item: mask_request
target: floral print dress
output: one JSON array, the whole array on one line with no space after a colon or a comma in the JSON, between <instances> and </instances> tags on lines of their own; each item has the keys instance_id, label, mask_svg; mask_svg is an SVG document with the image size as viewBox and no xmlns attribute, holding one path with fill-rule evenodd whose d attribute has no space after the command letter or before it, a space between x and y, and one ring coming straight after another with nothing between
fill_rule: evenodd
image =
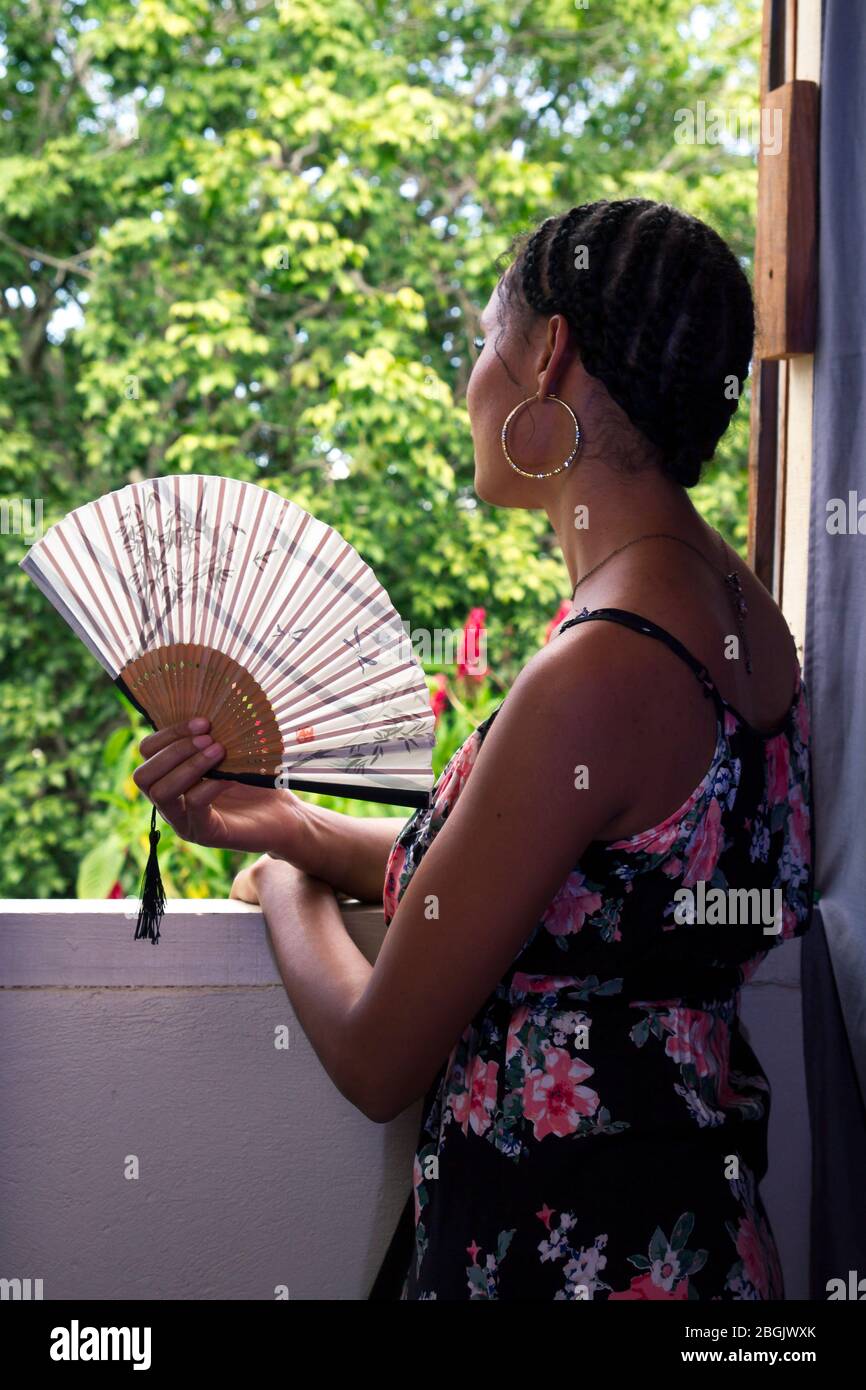
<instances>
[{"instance_id":1,"label":"floral print dress","mask_svg":"<svg viewBox=\"0 0 866 1390\"><path fill-rule=\"evenodd\" d=\"M739 991L771 948L806 931L812 913L814 836L806 691L798 670L795 696L781 727L769 734L756 732L720 694L705 669L673 636L641 616L618 609L584 610L558 630L589 620L615 621L664 642L689 665L717 707L717 738L710 769L682 806L658 825L624 840L591 842L532 931L506 974L458 1039L426 1095L409 1200L371 1297L409 1299L625 1299L758 1300L784 1298L780 1260L757 1187L767 1168L768 1082L738 1023ZM454 807L500 705L468 738L443 770L426 807L409 818L390 852L384 893L385 921L390 922L415 869ZM726 925L681 906L685 887L700 892L754 888L751 911L728 911ZM758 901L778 912L758 913Z\"/></svg>"}]
</instances>

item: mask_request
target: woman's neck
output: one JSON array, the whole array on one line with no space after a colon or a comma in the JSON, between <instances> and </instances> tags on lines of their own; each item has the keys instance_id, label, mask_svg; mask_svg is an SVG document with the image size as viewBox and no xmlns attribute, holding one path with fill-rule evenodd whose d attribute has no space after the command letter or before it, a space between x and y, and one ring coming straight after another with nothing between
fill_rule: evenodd
<instances>
[{"instance_id":1,"label":"woman's neck","mask_svg":"<svg viewBox=\"0 0 866 1390\"><path fill-rule=\"evenodd\" d=\"M548 501L545 508L558 540L573 586L618 547L642 535L663 532L681 537L700 547L706 547L708 529L683 488L665 478L654 468L632 475L624 475L607 466L591 465L579 469L564 485L557 496Z\"/></svg>"}]
</instances>

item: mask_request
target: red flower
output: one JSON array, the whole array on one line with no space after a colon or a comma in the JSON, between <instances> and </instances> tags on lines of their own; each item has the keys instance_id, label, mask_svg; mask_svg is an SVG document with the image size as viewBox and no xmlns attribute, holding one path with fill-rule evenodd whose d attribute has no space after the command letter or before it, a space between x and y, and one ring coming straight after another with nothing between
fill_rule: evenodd
<instances>
[{"instance_id":1,"label":"red flower","mask_svg":"<svg viewBox=\"0 0 866 1390\"><path fill-rule=\"evenodd\" d=\"M751 1215L740 1220L736 1243L737 1249L742 1261L747 1279L759 1293L761 1298L767 1298L769 1294L769 1274L766 1237L763 1231L759 1232L754 1219Z\"/></svg>"},{"instance_id":2,"label":"red flower","mask_svg":"<svg viewBox=\"0 0 866 1390\"><path fill-rule=\"evenodd\" d=\"M623 1300L651 1301L658 1300L680 1301L688 1299L688 1278L681 1278L669 1292L662 1285L653 1282L652 1274L648 1273L632 1278L629 1290L610 1293L608 1301Z\"/></svg>"},{"instance_id":3,"label":"red flower","mask_svg":"<svg viewBox=\"0 0 866 1390\"><path fill-rule=\"evenodd\" d=\"M545 1071L535 1068L526 1079L523 1090L524 1116L533 1123L534 1137L539 1140L550 1134L563 1137L576 1131L582 1117L592 1116L598 1109L600 1103L598 1094L579 1083L593 1075L593 1069L581 1060L571 1057L564 1049L551 1047L545 1053Z\"/></svg>"},{"instance_id":4,"label":"red flower","mask_svg":"<svg viewBox=\"0 0 866 1390\"><path fill-rule=\"evenodd\" d=\"M448 706L449 702L447 684L447 679L444 673L438 673L434 678L436 688L430 698L431 707L434 714L435 722L437 722Z\"/></svg>"},{"instance_id":5,"label":"red flower","mask_svg":"<svg viewBox=\"0 0 866 1390\"><path fill-rule=\"evenodd\" d=\"M565 618L572 609L572 600L563 598L555 615L547 625L545 633L545 644L549 642L555 630Z\"/></svg>"},{"instance_id":6,"label":"red flower","mask_svg":"<svg viewBox=\"0 0 866 1390\"><path fill-rule=\"evenodd\" d=\"M486 609L477 606L471 610L464 626L457 663L457 675L469 679L481 680L487 674L489 669L484 661L483 655L485 644L485 625Z\"/></svg>"},{"instance_id":7,"label":"red flower","mask_svg":"<svg viewBox=\"0 0 866 1390\"><path fill-rule=\"evenodd\" d=\"M119 881L115 881L113 886L106 896L107 899L119 899L124 896L122 887Z\"/></svg>"}]
</instances>

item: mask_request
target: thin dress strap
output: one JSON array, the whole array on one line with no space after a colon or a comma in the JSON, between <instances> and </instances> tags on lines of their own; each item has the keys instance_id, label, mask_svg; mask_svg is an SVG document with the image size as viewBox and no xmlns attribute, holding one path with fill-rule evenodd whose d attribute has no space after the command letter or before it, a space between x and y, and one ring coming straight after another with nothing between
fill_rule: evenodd
<instances>
[{"instance_id":1,"label":"thin dress strap","mask_svg":"<svg viewBox=\"0 0 866 1390\"><path fill-rule=\"evenodd\" d=\"M639 614L617 608L600 608L590 611L584 608L578 615L563 622L555 635L559 635L571 626L591 620L599 620L615 622L662 642L690 668L703 687L705 696L713 696L720 715L724 716L725 704L705 665L701 662L675 637L665 629Z\"/></svg>"}]
</instances>

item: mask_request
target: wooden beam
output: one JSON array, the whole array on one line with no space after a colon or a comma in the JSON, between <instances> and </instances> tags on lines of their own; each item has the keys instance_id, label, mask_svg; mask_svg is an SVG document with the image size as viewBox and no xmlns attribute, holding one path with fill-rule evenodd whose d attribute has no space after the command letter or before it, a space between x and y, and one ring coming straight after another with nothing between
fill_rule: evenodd
<instances>
[{"instance_id":1,"label":"wooden beam","mask_svg":"<svg viewBox=\"0 0 866 1390\"><path fill-rule=\"evenodd\" d=\"M774 361L761 361L756 358L754 364L750 427L749 480L748 562L757 576L770 592L773 588L775 537L777 455L779 400L779 364Z\"/></svg>"},{"instance_id":2,"label":"wooden beam","mask_svg":"<svg viewBox=\"0 0 866 1390\"><path fill-rule=\"evenodd\" d=\"M817 242L816 238L818 94L815 82L794 80L768 93L762 108L762 135L759 156L758 220L755 259L755 293L758 318L757 355L763 359L780 359L814 351L817 301Z\"/></svg>"}]
</instances>

